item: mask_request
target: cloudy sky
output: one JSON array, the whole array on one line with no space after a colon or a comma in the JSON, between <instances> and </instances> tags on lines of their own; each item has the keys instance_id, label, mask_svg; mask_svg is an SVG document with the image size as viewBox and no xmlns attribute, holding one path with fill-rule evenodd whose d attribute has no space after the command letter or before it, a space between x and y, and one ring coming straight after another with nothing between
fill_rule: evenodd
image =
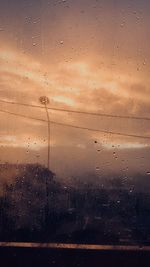
<instances>
[{"instance_id":1,"label":"cloudy sky","mask_svg":"<svg viewBox=\"0 0 150 267\"><path fill-rule=\"evenodd\" d=\"M146 0L141 1L137 0L62 0L1 0L0 5L0 101L6 101L36 105L40 105L39 97L45 95L50 99L49 107L71 110L135 117L150 118L150 43L149 20L150 2ZM93 129L92 131L55 124L51 122L50 149L50 167L58 174L67 175L86 172L95 172L100 175L115 172L121 172L124 176L131 172L149 172L150 139L137 137L127 137L126 134L150 137L150 121L144 119L140 120L128 118L120 118L79 114L49 110L50 121ZM43 121L33 120L29 118L16 116L1 111L6 111L40 119L46 120L45 110L36 108L0 102L0 157L1 163L6 162L38 162L46 165L47 159L47 123ZM126 136L109 133L104 132L115 132L124 134ZM94 129L105 131L103 132L94 131Z\"/></svg>"}]
</instances>

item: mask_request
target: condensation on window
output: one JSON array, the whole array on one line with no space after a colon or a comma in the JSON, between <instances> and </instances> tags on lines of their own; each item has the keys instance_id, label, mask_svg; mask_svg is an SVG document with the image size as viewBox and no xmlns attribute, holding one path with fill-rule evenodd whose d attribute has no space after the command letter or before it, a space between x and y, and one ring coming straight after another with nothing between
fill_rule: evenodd
<instances>
[{"instance_id":1,"label":"condensation on window","mask_svg":"<svg viewBox=\"0 0 150 267\"><path fill-rule=\"evenodd\" d=\"M97 0L44 0L6 0L0 2L0 37L1 41L0 52L0 242L30 242L97 245L150 245L150 163L150 81L149 77L150 65L149 15L150 5L149 1Z\"/></svg>"}]
</instances>

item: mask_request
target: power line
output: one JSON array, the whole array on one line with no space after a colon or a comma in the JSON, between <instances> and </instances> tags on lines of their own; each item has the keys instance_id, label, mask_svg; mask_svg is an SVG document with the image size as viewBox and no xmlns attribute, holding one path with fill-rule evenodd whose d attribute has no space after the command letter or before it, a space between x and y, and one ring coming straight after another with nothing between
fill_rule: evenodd
<instances>
[{"instance_id":1,"label":"power line","mask_svg":"<svg viewBox=\"0 0 150 267\"><path fill-rule=\"evenodd\" d=\"M140 138L146 139L150 139L150 137L149 136L145 136L130 134L123 133L110 131L98 129L94 129L86 127L79 126L61 123L56 122L52 121L50 121L51 123L64 126L69 127L80 129L85 130L96 132L99 132L107 134L117 135L129 137Z\"/></svg>"},{"instance_id":2,"label":"power line","mask_svg":"<svg viewBox=\"0 0 150 267\"><path fill-rule=\"evenodd\" d=\"M121 115L117 115L102 113L98 113L82 111L76 110L66 109L51 107L47 107L48 110L50 110L64 112L68 112L78 114L91 115L105 117L115 118L126 119L143 120L150 121L150 118L148 117L129 116ZM44 107L37 105L23 103L13 102L2 100L0 100L1 103L11 104L25 106L30 107L43 109Z\"/></svg>"},{"instance_id":3,"label":"power line","mask_svg":"<svg viewBox=\"0 0 150 267\"><path fill-rule=\"evenodd\" d=\"M84 127L75 125L71 125L69 124L63 123L52 121L50 120L49 122L53 124L62 126L74 128L78 129L91 131L95 132L99 132L107 134L117 135L122 136L138 138L146 139L150 139L150 137L149 136L145 136L139 135L129 134L117 132L110 131L98 129L93 129L88 127ZM11 112L3 110L0 109L0 112L5 113L12 115L21 117L25 118L39 121L44 122L48 122L47 120L43 119L36 118L24 115Z\"/></svg>"},{"instance_id":4,"label":"power line","mask_svg":"<svg viewBox=\"0 0 150 267\"><path fill-rule=\"evenodd\" d=\"M35 118L33 117L20 114L18 114L16 113L3 110L0 109L0 112L5 113L12 115L17 116L24 118L35 120L43 122L47 122L47 120L43 119Z\"/></svg>"}]
</instances>

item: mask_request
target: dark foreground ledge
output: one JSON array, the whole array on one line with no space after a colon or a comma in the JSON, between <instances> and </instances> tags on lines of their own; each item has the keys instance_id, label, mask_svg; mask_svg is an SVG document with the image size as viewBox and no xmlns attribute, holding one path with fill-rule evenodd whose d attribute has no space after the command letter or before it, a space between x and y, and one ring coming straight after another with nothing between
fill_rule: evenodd
<instances>
[{"instance_id":1,"label":"dark foreground ledge","mask_svg":"<svg viewBox=\"0 0 150 267\"><path fill-rule=\"evenodd\" d=\"M0 246L0 266L5 267L5 266L14 267L25 267L23 266L30 267L28 266L37 267L39 266L44 267L48 266L57 267L81 267L85 266L98 267L116 266L122 267L139 266L141 267L146 266L150 267L150 253L149 249L144 250L144 248L134 249L124 249L124 247L115 250L115 247L111 249L112 248L107 246L102 249L94 249L76 248L63 248L57 247L59 248L33 247L20 247Z\"/></svg>"}]
</instances>

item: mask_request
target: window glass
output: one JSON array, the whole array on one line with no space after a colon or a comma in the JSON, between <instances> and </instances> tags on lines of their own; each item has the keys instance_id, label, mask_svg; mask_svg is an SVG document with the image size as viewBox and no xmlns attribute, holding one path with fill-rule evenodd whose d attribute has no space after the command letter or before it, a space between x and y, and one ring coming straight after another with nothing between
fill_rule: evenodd
<instances>
[{"instance_id":1,"label":"window glass","mask_svg":"<svg viewBox=\"0 0 150 267\"><path fill-rule=\"evenodd\" d=\"M101 0L6 0L0 2L0 153L0 242L39 242L77 244L118 245L150 245L150 240L150 126L150 62L149 17L150 1L112 0L107 1Z\"/></svg>"}]
</instances>

